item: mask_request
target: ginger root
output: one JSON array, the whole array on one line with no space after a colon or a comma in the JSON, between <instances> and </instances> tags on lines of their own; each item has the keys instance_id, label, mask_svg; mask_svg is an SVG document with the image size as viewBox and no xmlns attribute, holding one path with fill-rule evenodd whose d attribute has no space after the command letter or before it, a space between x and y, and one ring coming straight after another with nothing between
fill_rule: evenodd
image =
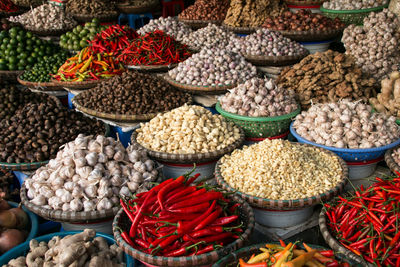
<instances>
[{"instance_id":1,"label":"ginger root","mask_svg":"<svg viewBox=\"0 0 400 267\"><path fill-rule=\"evenodd\" d=\"M394 70L389 76L389 78L386 78L381 81L381 93L378 94L376 98L370 98L369 100L370 104L374 107L376 111L390 115L394 116L399 117L400 111L400 72Z\"/></svg>"}]
</instances>

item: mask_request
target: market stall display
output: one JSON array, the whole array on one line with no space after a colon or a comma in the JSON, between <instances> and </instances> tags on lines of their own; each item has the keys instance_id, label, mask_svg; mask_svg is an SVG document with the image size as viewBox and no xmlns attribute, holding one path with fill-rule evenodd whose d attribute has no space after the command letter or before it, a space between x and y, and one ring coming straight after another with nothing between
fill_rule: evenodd
<instances>
[{"instance_id":1,"label":"market stall display","mask_svg":"<svg viewBox=\"0 0 400 267\"><path fill-rule=\"evenodd\" d=\"M265 29L259 29L254 33L241 38L230 38L229 45L224 47L233 52L241 53L246 59L246 60L255 65L266 66L284 66L291 65L298 62L310 53L300 44L285 37L279 33Z\"/></svg>"},{"instance_id":2,"label":"market stall display","mask_svg":"<svg viewBox=\"0 0 400 267\"><path fill-rule=\"evenodd\" d=\"M36 7L42 4L43 4L43 0L11 0L14 4L18 6L27 8Z\"/></svg>"},{"instance_id":3,"label":"market stall display","mask_svg":"<svg viewBox=\"0 0 400 267\"><path fill-rule=\"evenodd\" d=\"M309 10L301 9L300 11L294 12L287 11L280 15L274 18L267 18L262 26L272 30L278 31L285 36L293 40L306 42L330 40L340 35L346 25L337 18L331 19L320 14L313 13Z\"/></svg>"},{"instance_id":4,"label":"market stall display","mask_svg":"<svg viewBox=\"0 0 400 267\"><path fill-rule=\"evenodd\" d=\"M13 17L9 17L8 20L12 22L19 23L26 29L38 35L43 36L56 36L60 35L68 30L72 29L78 23L70 15L65 13L63 8L58 6L53 5L48 3L37 7L21 15Z\"/></svg>"},{"instance_id":5,"label":"market stall display","mask_svg":"<svg viewBox=\"0 0 400 267\"><path fill-rule=\"evenodd\" d=\"M117 58L126 65L131 68L136 68L140 69L142 66L150 68L153 66L158 69L162 66L171 66L172 64L176 64L185 60L191 56L192 54L188 47L180 43L162 31L157 30L153 32L148 32L144 35L137 38L130 43L120 54Z\"/></svg>"},{"instance_id":6,"label":"market stall display","mask_svg":"<svg viewBox=\"0 0 400 267\"><path fill-rule=\"evenodd\" d=\"M381 93L378 93L376 98L370 98L369 101L375 110L379 112L394 116L399 119L400 115L400 107L397 101L400 101L400 73L397 71L395 71L390 74L389 78L386 78L381 81Z\"/></svg>"},{"instance_id":7,"label":"market stall display","mask_svg":"<svg viewBox=\"0 0 400 267\"><path fill-rule=\"evenodd\" d=\"M14 185L14 178L13 173L2 169L0 171L0 196L5 200L13 200L19 197L19 188L15 188Z\"/></svg>"},{"instance_id":8,"label":"market stall display","mask_svg":"<svg viewBox=\"0 0 400 267\"><path fill-rule=\"evenodd\" d=\"M117 245L113 244L108 236L96 233L94 229L86 229L82 232L67 232L52 236L45 236L34 239L20 248L26 254L18 253L19 257L12 259L2 267L23 266L29 266L36 265L43 266L68 265L75 264L78 266L84 266L85 264L89 266L108 266L119 267L126 266L124 255L122 250Z\"/></svg>"},{"instance_id":9,"label":"market stall display","mask_svg":"<svg viewBox=\"0 0 400 267\"><path fill-rule=\"evenodd\" d=\"M4 0L0 2L0 16L8 16L13 15L20 11L20 8L14 4L11 0Z\"/></svg>"},{"instance_id":10,"label":"market stall display","mask_svg":"<svg viewBox=\"0 0 400 267\"><path fill-rule=\"evenodd\" d=\"M115 8L115 3L104 0L98 0L94 1L90 0L69 0L66 5L65 11L73 16L76 21L81 22L90 22L93 18L97 18L101 21L110 21L115 20L118 14Z\"/></svg>"},{"instance_id":11,"label":"market stall display","mask_svg":"<svg viewBox=\"0 0 400 267\"><path fill-rule=\"evenodd\" d=\"M356 10L372 8L381 6L386 4L389 2L386 0L377 0L373 1L367 0L356 1L342 0L330 0L324 2L323 5L324 8L334 10Z\"/></svg>"},{"instance_id":12,"label":"market stall display","mask_svg":"<svg viewBox=\"0 0 400 267\"><path fill-rule=\"evenodd\" d=\"M335 198L332 202L325 204L323 209L320 214L319 221L320 229L325 240L331 248L360 264L364 266L374 266L378 265L393 266L400 263L398 252L400 247L398 225L399 216L398 212L399 190L398 184L400 178L396 176L395 177L375 178L374 184L366 188L362 187L355 190L355 194Z\"/></svg>"},{"instance_id":13,"label":"market stall display","mask_svg":"<svg viewBox=\"0 0 400 267\"><path fill-rule=\"evenodd\" d=\"M59 44L62 48L67 49L71 51L78 51L88 46L89 45L88 41L93 40L98 33L105 30L106 26L101 26L97 19L93 19L92 21L84 24L84 26L80 25L77 26L72 30L61 35Z\"/></svg>"},{"instance_id":14,"label":"market stall display","mask_svg":"<svg viewBox=\"0 0 400 267\"><path fill-rule=\"evenodd\" d=\"M210 264L217 261L219 257L241 247L248 238L254 226L254 216L248 204L235 196L230 196L217 189L205 189L192 184L199 175L190 176L189 174L175 178L169 179L145 193L126 203L121 200L122 209L116 217L113 225L114 235L119 245L129 254L143 262L160 266L173 266L171 262L177 261L186 266L194 266L200 264ZM137 210L132 212L129 208L136 204ZM141 210L149 210L149 214L142 214ZM153 216L159 213L159 217ZM217 246L213 247L215 241Z\"/></svg>"},{"instance_id":15,"label":"market stall display","mask_svg":"<svg viewBox=\"0 0 400 267\"><path fill-rule=\"evenodd\" d=\"M328 0L284 0L284 1L287 5L291 5L300 7L309 6L318 6L322 4Z\"/></svg>"},{"instance_id":16,"label":"market stall display","mask_svg":"<svg viewBox=\"0 0 400 267\"><path fill-rule=\"evenodd\" d=\"M369 98L376 95L374 86L376 80L367 76L362 72L361 68L356 65L355 59L350 56L329 50L323 53L319 52L308 56L292 67L288 67L283 70L277 80L278 85L290 90L294 90L299 101L303 109L308 109L312 103L318 103L335 102L345 98L349 98L355 100L362 100L367 103Z\"/></svg>"},{"instance_id":17,"label":"market stall display","mask_svg":"<svg viewBox=\"0 0 400 267\"><path fill-rule=\"evenodd\" d=\"M399 147L396 147L392 149L386 151L385 156L385 161L388 166L393 173L400 173L400 151Z\"/></svg>"},{"instance_id":18,"label":"market stall display","mask_svg":"<svg viewBox=\"0 0 400 267\"><path fill-rule=\"evenodd\" d=\"M397 48L399 45L400 33L398 29L400 25L400 21L395 14L386 9L382 12L378 13L371 13L368 17L364 19L364 26L349 25L344 31L342 41L346 49L346 53L354 57L358 66L362 68L363 72L368 73L378 81L397 69L397 64L400 58L400 52Z\"/></svg>"},{"instance_id":19,"label":"market stall display","mask_svg":"<svg viewBox=\"0 0 400 267\"><path fill-rule=\"evenodd\" d=\"M230 52L224 49L214 48L203 48L200 52L193 55L188 59L183 62L179 63L177 67L169 71L167 76L164 77L169 83L176 87L191 91L204 92L212 93L213 92L223 92L227 89L235 87L238 84L246 80L256 76L257 72L256 67L246 61L245 58L238 54Z\"/></svg>"},{"instance_id":20,"label":"market stall display","mask_svg":"<svg viewBox=\"0 0 400 267\"><path fill-rule=\"evenodd\" d=\"M0 121L1 128L0 133L2 137L0 142L0 164L3 168L20 169L36 169L41 165L47 164L47 160L55 157L60 146L76 137L80 133L100 133L104 132L104 126L100 123L85 117L81 114L73 111L69 111L61 106L57 99L50 97L44 103L30 103L26 104L8 119Z\"/></svg>"},{"instance_id":21,"label":"market stall display","mask_svg":"<svg viewBox=\"0 0 400 267\"><path fill-rule=\"evenodd\" d=\"M178 41L182 41L185 35L189 35L192 31L187 25L173 17L169 17L165 18L161 17L159 18L150 20L150 22L142 27L137 31L139 34L143 35L148 32L152 32L156 30L160 30L173 37Z\"/></svg>"},{"instance_id":22,"label":"market stall display","mask_svg":"<svg viewBox=\"0 0 400 267\"><path fill-rule=\"evenodd\" d=\"M184 22L193 28L200 28L205 27L208 23L212 23L219 24L225 19L230 2L229 0L213 0L209 1L203 0L196 0L194 4L188 7L179 14L178 17L179 20Z\"/></svg>"},{"instance_id":23,"label":"market stall display","mask_svg":"<svg viewBox=\"0 0 400 267\"><path fill-rule=\"evenodd\" d=\"M81 111L97 117L120 121L145 121L154 117L159 113L165 112L192 101L189 95L173 88L160 78L149 74L145 74L133 71L127 71L121 75L104 82L89 90L85 91L74 97L73 102L77 109Z\"/></svg>"},{"instance_id":24,"label":"market stall display","mask_svg":"<svg viewBox=\"0 0 400 267\"><path fill-rule=\"evenodd\" d=\"M159 1L157 0L128 0L118 3L117 4L117 8L121 13L134 14L141 14L152 11L159 6Z\"/></svg>"}]
</instances>

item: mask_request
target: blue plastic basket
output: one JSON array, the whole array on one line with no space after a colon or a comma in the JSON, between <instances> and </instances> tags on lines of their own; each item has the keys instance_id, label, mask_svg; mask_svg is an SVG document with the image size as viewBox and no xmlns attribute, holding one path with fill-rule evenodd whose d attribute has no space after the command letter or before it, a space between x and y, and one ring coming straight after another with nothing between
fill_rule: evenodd
<instances>
[{"instance_id":1,"label":"blue plastic basket","mask_svg":"<svg viewBox=\"0 0 400 267\"><path fill-rule=\"evenodd\" d=\"M335 153L340 157L347 162L359 162L372 160L377 159L384 156L385 152L389 149L396 147L400 144L400 139L388 145L380 147L375 148L361 149L346 149L326 146L315 143L307 140L302 137L297 133L293 127L293 121L290 126L290 131L293 136L301 143L305 143L326 149L331 151Z\"/></svg>"},{"instance_id":2,"label":"blue plastic basket","mask_svg":"<svg viewBox=\"0 0 400 267\"><path fill-rule=\"evenodd\" d=\"M1 256L0 261L0 266L2 266L8 263L9 261L18 257L26 255L29 251L29 241L27 241L15 247ZM79 231L70 231L68 232L59 232L42 236L35 239L39 242L43 241L47 242L51 240L54 236L58 236L62 237L79 233ZM103 234L101 233L97 233L96 236L99 236L105 238L109 245L110 244L115 244L115 242L114 238L110 235ZM126 254L125 253L125 258L126 266L130 266L134 267L136 266L132 258Z\"/></svg>"}]
</instances>

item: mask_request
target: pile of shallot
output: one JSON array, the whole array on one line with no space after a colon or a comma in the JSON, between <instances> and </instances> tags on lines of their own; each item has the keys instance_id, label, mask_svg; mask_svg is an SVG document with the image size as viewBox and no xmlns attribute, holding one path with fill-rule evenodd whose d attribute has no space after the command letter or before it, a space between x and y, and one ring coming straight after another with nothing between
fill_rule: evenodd
<instances>
[{"instance_id":1,"label":"pile of shallot","mask_svg":"<svg viewBox=\"0 0 400 267\"><path fill-rule=\"evenodd\" d=\"M337 103L315 104L308 111L304 111L296 117L293 127L300 136L310 141L327 146L340 148L363 149L388 145L400 138L400 129L396 122L396 118L380 113L371 113L372 107L361 102L352 102L346 99Z\"/></svg>"},{"instance_id":2,"label":"pile of shallot","mask_svg":"<svg viewBox=\"0 0 400 267\"><path fill-rule=\"evenodd\" d=\"M63 149L59 151L55 159L50 160L48 164L38 169L31 178L26 180L27 195L31 202L44 208L67 211L84 211L107 210L119 204L119 195L129 196L134 193L146 191L151 188L151 183L156 180L158 172L153 161L148 158L144 150L137 150L131 147L125 149L121 143L110 137L99 135L95 138L80 134L75 140L64 145Z\"/></svg>"},{"instance_id":3,"label":"pile of shallot","mask_svg":"<svg viewBox=\"0 0 400 267\"><path fill-rule=\"evenodd\" d=\"M180 83L188 85L205 86L236 85L256 76L257 72L256 67L246 61L245 58L238 54L226 51L228 50L213 48L204 48L198 53L189 58L183 62L179 63L177 67L169 71L168 73L171 78Z\"/></svg>"},{"instance_id":4,"label":"pile of shallot","mask_svg":"<svg viewBox=\"0 0 400 267\"><path fill-rule=\"evenodd\" d=\"M253 78L231 90L220 98L221 107L226 111L244 116L257 117L270 117L279 116L290 113L296 110L298 107L295 100L293 91L285 90L281 87L276 85L274 81L270 79Z\"/></svg>"}]
</instances>

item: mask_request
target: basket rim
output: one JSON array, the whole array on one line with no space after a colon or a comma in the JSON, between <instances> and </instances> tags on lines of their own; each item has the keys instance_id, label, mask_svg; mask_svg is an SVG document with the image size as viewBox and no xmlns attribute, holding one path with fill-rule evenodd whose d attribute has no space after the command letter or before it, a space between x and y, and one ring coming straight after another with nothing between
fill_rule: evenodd
<instances>
[{"instance_id":1,"label":"basket rim","mask_svg":"<svg viewBox=\"0 0 400 267\"><path fill-rule=\"evenodd\" d=\"M163 261L167 263L167 266L171 266L168 259L173 259L174 262L190 262L196 265L201 264L208 264L204 262L200 263L201 258L206 258L204 261L208 260L209 264L209 259L215 257L219 257L219 253L223 252L225 248L225 250L229 250L233 247L237 245L241 246L245 241L249 239L252 232L255 226L255 219L253 210L249 204L243 199L236 195L231 195L227 197L232 199L236 202L241 204L240 208L245 212L248 217L248 223L245 230L242 234L243 240L240 238L227 245L222 248L200 255L194 256L172 257L152 256L152 262ZM118 246L124 250L124 252L133 257L131 253L135 252L134 253L145 258L149 255L149 254L136 249L127 244L121 236L120 231L115 227L118 227L118 223L123 211L122 207L118 212L113 221L113 225L112 225L114 237ZM126 249L127 246L130 249Z\"/></svg>"},{"instance_id":2,"label":"basket rim","mask_svg":"<svg viewBox=\"0 0 400 267\"><path fill-rule=\"evenodd\" d=\"M320 231L324 239L329 246L330 247L335 251L339 251L341 253L345 255L345 257L358 263L363 265L364 266L370 267L374 266L365 261L365 260L349 250L343 247L331 234L327 226L326 222L326 218L325 214L326 212L325 208L322 208L321 213L320 211L318 222Z\"/></svg>"},{"instance_id":3,"label":"basket rim","mask_svg":"<svg viewBox=\"0 0 400 267\"><path fill-rule=\"evenodd\" d=\"M127 69L138 70L150 70L169 70L174 68L179 64L177 63L172 63L174 64L162 65L125 65L123 66Z\"/></svg>"},{"instance_id":4,"label":"basket rim","mask_svg":"<svg viewBox=\"0 0 400 267\"><path fill-rule=\"evenodd\" d=\"M21 202L27 209L36 214L44 218L60 222L82 222L95 221L103 219L108 219L113 217L118 211L120 207L119 206L115 206L111 209L103 211L84 211L78 212L49 209L44 208L41 206L33 204L27 197L27 190L24 182L21 186L20 193ZM30 179L35 173L33 173L26 179Z\"/></svg>"},{"instance_id":5,"label":"basket rim","mask_svg":"<svg viewBox=\"0 0 400 267\"><path fill-rule=\"evenodd\" d=\"M310 52L302 45L301 45L304 49L304 53L296 55L289 56L289 55L276 56L254 55L243 55L247 61L255 65L270 66L285 66L293 64L298 62L310 54Z\"/></svg>"},{"instance_id":6,"label":"basket rim","mask_svg":"<svg viewBox=\"0 0 400 267\"><path fill-rule=\"evenodd\" d=\"M62 91L64 90L61 86L57 85L53 82L36 82L26 81L22 79L20 74L17 78L17 80L20 84L28 87L33 88L43 87L45 89L39 89L42 91ZM51 88L51 90L44 90L47 88Z\"/></svg>"},{"instance_id":7,"label":"basket rim","mask_svg":"<svg viewBox=\"0 0 400 267\"><path fill-rule=\"evenodd\" d=\"M39 162L25 163L14 163L0 162L0 167L9 170L24 170L28 171L31 170L35 170L42 166L47 164L50 161L48 160L46 161Z\"/></svg>"},{"instance_id":8,"label":"basket rim","mask_svg":"<svg viewBox=\"0 0 400 267\"><path fill-rule=\"evenodd\" d=\"M131 143L136 145L145 150L150 156L158 161L162 161L172 163L196 163L210 161L217 159L223 156L223 155L231 152L242 145L245 140L245 135L243 129L235 125L240 131L240 135L239 139L235 141L226 147L216 151L203 153L194 153L180 154L168 153L151 150L138 143L136 138L138 133L137 130L142 127L139 127L133 131L131 138Z\"/></svg>"},{"instance_id":9,"label":"basket rim","mask_svg":"<svg viewBox=\"0 0 400 267\"><path fill-rule=\"evenodd\" d=\"M60 81L58 81L54 79L51 80L53 83L60 86L69 88L74 89L89 89L94 87L104 81L108 79L106 77L105 79L93 80L78 82L64 81L66 82Z\"/></svg>"},{"instance_id":10,"label":"basket rim","mask_svg":"<svg viewBox=\"0 0 400 267\"><path fill-rule=\"evenodd\" d=\"M225 91L229 89L231 89L237 86L237 84L226 85L224 84L212 86L207 86L189 85L183 84L176 81L167 74L163 76L163 79L171 85L175 87L187 90L199 91L208 92L221 91Z\"/></svg>"},{"instance_id":11,"label":"basket rim","mask_svg":"<svg viewBox=\"0 0 400 267\"><path fill-rule=\"evenodd\" d=\"M389 3L386 3L386 4L371 8L364 9L350 10L337 10L329 9L325 8L321 5L320 9L322 12L336 14L334 13L341 14L348 14L365 13L379 11L384 8L388 7Z\"/></svg>"},{"instance_id":12,"label":"basket rim","mask_svg":"<svg viewBox=\"0 0 400 267\"><path fill-rule=\"evenodd\" d=\"M224 21L222 20L206 20L196 19L198 20L185 19L179 18L179 16L178 15L178 20L189 25L190 26L201 26L205 25L206 26L211 23L211 24L222 25L220 24Z\"/></svg>"},{"instance_id":13,"label":"basket rim","mask_svg":"<svg viewBox=\"0 0 400 267\"><path fill-rule=\"evenodd\" d=\"M359 149L341 148L331 147L319 144L308 140L300 136L293 127L293 121L290 126L290 131L291 133L296 139L308 144L322 148L335 152L348 153L363 153L380 152L393 148L399 145L400 145L400 138L398 139L394 142L390 144L384 146L372 148Z\"/></svg>"},{"instance_id":14,"label":"basket rim","mask_svg":"<svg viewBox=\"0 0 400 267\"><path fill-rule=\"evenodd\" d=\"M254 122L270 122L281 121L289 119L291 119L296 116L300 113L301 109L300 105L298 105L298 107L295 111L280 116L268 117L254 117L244 116L237 114L231 113L223 109L218 100L215 107L218 112L225 117L234 119L238 120Z\"/></svg>"},{"instance_id":15,"label":"basket rim","mask_svg":"<svg viewBox=\"0 0 400 267\"><path fill-rule=\"evenodd\" d=\"M399 148L400 146L397 146L397 147L390 149L386 151L384 157L385 161L389 168L392 172L400 172L400 167L394 159L392 155L395 149Z\"/></svg>"},{"instance_id":16,"label":"basket rim","mask_svg":"<svg viewBox=\"0 0 400 267\"><path fill-rule=\"evenodd\" d=\"M251 205L261 208L270 208L274 210L284 210L290 208L300 209L313 206L319 203L322 198L327 197L334 198L332 197L342 190L348 181L348 169L347 165L344 160L332 152L328 150L321 148L310 146L312 145L291 142L292 144L305 146L312 147L330 155L337 158L342 168L341 180L332 188L328 190L321 194L305 198L289 200L276 200L253 196L249 194L241 192L231 187L224 179L220 170L221 158L217 163L215 169L215 177L217 182L220 186L228 191L233 192L238 195ZM267 205L259 204L263 202L270 203ZM304 205L298 206L293 204L301 203Z\"/></svg>"}]
</instances>

